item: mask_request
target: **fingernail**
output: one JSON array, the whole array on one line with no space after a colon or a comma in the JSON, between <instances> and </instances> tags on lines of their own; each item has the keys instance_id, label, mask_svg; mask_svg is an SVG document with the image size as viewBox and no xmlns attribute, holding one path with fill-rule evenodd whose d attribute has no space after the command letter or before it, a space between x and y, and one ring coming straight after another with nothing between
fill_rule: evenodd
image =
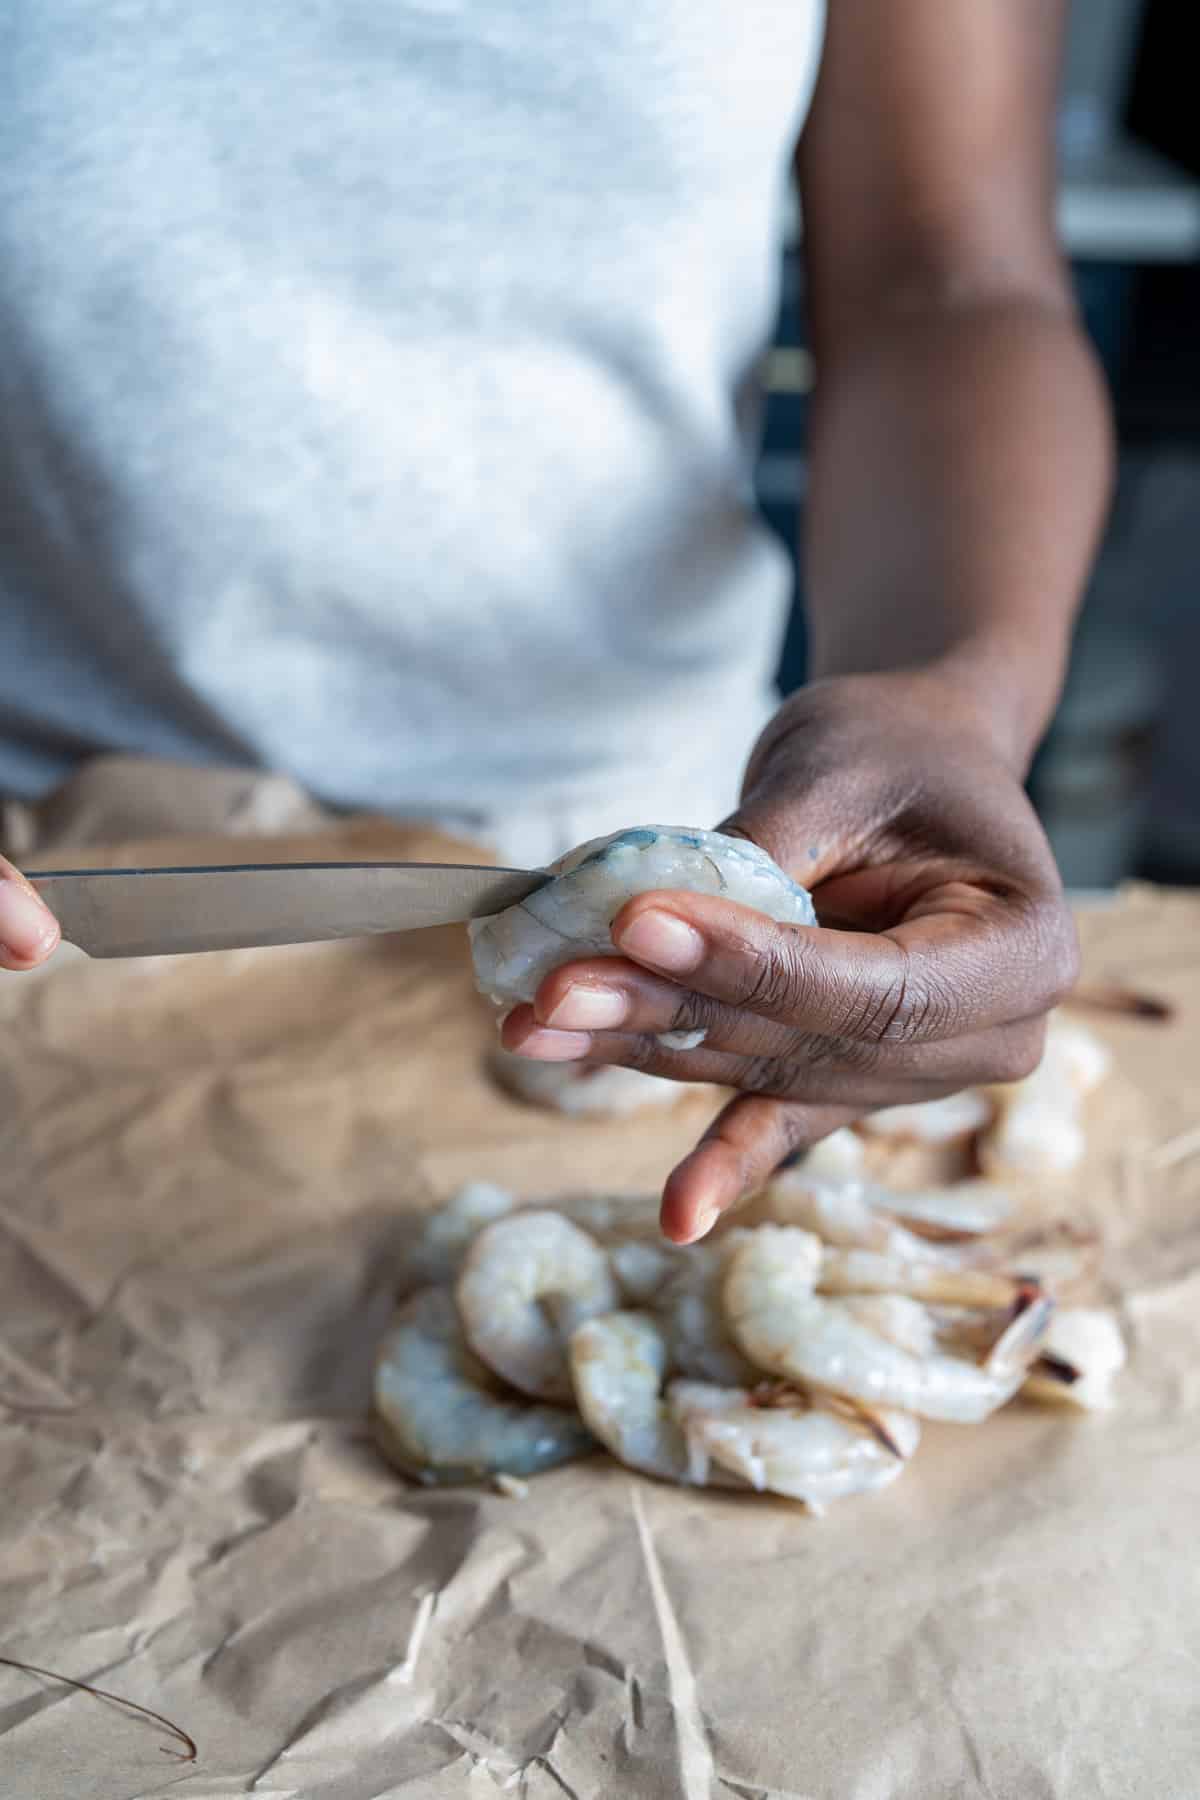
<instances>
[{"instance_id":1,"label":"fingernail","mask_svg":"<svg viewBox=\"0 0 1200 1800\"><path fill-rule=\"evenodd\" d=\"M571 986L547 1017L546 1024L558 1030L590 1031L612 1029L623 1023L627 1015L628 1005L625 995L614 988L591 986Z\"/></svg>"},{"instance_id":2,"label":"fingernail","mask_svg":"<svg viewBox=\"0 0 1200 1800\"><path fill-rule=\"evenodd\" d=\"M2 879L0 883L0 943L15 958L22 961L32 961L52 950L59 940L59 929L52 915L31 890L15 879Z\"/></svg>"},{"instance_id":3,"label":"fingernail","mask_svg":"<svg viewBox=\"0 0 1200 1800\"><path fill-rule=\"evenodd\" d=\"M592 1047L590 1035L581 1032L549 1030L538 1028L531 1031L519 1046L515 1048L515 1054L537 1060L552 1062L560 1062L578 1060L588 1055Z\"/></svg>"},{"instance_id":4,"label":"fingernail","mask_svg":"<svg viewBox=\"0 0 1200 1800\"><path fill-rule=\"evenodd\" d=\"M686 1242L693 1243L706 1236L716 1224L720 1216L719 1208L709 1205L705 1205L698 1211L692 1231Z\"/></svg>"},{"instance_id":5,"label":"fingernail","mask_svg":"<svg viewBox=\"0 0 1200 1800\"><path fill-rule=\"evenodd\" d=\"M618 941L621 949L638 961L670 973L681 974L694 970L703 960L705 947L703 939L695 929L679 918L666 912L651 910L638 914L622 932Z\"/></svg>"}]
</instances>

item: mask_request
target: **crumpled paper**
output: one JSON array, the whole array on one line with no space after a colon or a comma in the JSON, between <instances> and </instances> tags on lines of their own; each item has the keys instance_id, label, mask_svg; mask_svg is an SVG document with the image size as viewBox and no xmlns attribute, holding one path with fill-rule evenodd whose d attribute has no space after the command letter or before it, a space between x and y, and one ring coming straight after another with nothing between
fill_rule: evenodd
<instances>
[{"instance_id":1,"label":"crumpled paper","mask_svg":"<svg viewBox=\"0 0 1200 1800\"><path fill-rule=\"evenodd\" d=\"M1200 1092L1200 899L1139 889L1082 919L1088 975L1146 988L1177 1003L1172 1023L1102 1022L1117 1068L1090 1112L1093 1153L1053 1201L1105 1230L1108 1286L1134 1348L1115 1414L1080 1419L1014 1405L981 1429L928 1428L914 1466L896 1486L813 1520L788 1503L666 1489L597 1458L535 1480L528 1498L410 1488L376 1457L364 1423L374 1349L389 1316L393 1272L419 1212L471 1176L530 1192L653 1188L711 1114L711 1096L613 1128L540 1115L495 1092L480 1067L495 1025L473 991L460 930L348 944L108 965L66 951L41 975L0 977L0 1652L84 1679L167 1714L197 1740L194 1764L153 1721L0 1665L0 1794L7 1800L379 1799L506 1794L537 1800L1101 1800L1194 1798L1200 1726ZM463 856L471 851L375 821L332 821L268 790L264 815L244 777L179 783L173 771L116 769L114 804L92 789L77 833L69 803L19 818L26 866L49 866L145 809L158 843L90 851L101 861L228 856L212 830L239 831L238 856Z\"/></svg>"}]
</instances>

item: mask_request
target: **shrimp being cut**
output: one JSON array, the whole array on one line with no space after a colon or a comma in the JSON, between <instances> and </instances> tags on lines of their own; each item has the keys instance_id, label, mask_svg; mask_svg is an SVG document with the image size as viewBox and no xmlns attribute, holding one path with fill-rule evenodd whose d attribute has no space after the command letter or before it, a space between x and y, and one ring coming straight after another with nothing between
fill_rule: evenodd
<instances>
[{"instance_id":1,"label":"shrimp being cut","mask_svg":"<svg viewBox=\"0 0 1200 1800\"><path fill-rule=\"evenodd\" d=\"M606 1254L594 1238L557 1212L533 1210L502 1218L484 1228L470 1245L456 1287L456 1299L467 1340L481 1360L520 1391L547 1400L569 1400L572 1392L565 1346L573 1331L588 1318L618 1308L620 1294Z\"/></svg>"},{"instance_id":2,"label":"shrimp being cut","mask_svg":"<svg viewBox=\"0 0 1200 1800\"><path fill-rule=\"evenodd\" d=\"M803 1501L815 1514L836 1499L886 1486L900 1476L920 1441L920 1424L910 1414L883 1408L875 1415L813 1398L787 1384L765 1384L751 1392L680 1380L669 1387L668 1404L698 1466L716 1465L754 1488Z\"/></svg>"},{"instance_id":3,"label":"shrimp being cut","mask_svg":"<svg viewBox=\"0 0 1200 1800\"><path fill-rule=\"evenodd\" d=\"M713 895L744 904L780 922L807 926L816 923L810 896L754 844L710 831L652 826L625 830L581 846L553 866L553 879L521 903L469 926L478 987L499 1005L532 1000L543 978L563 963L585 957L617 955L609 931L614 917L632 896L649 891L682 890ZM687 1047L695 1047L701 1038L689 1032ZM684 1048L674 1033L667 1034L674 1048Z\"/></svg>"},{"instance_id":4,"label":"shrimp being cut","mask_svg":"<svg viewBox=\"0 0 1200 1800\"><path fill-rule=\"evenodd\" d=\"M534 1405L507 1392L500 1381L473 1356L463 1337L451 1291L431 1286L411 1296L400 1309L380 1349L374 1381L372 1422L375 1439L387 1458L406 1473L426 1483L469 1483L502 1474L521 1478L586 1454L595 1446L575 1412L555 1406Z\"/></svg>"},{"instance_id":5,"label":"shrimp being cut","mask_svg":"<svg viewBox=\"0 0 1200 1800\"><path fill-rule=\"evenodd\" d=\"M892 1342L815 1291L822 1269L822 1246L813 1235L797 1228L763 1225L731 1257L724 1287L725 1312L734 1338L747 1358L766 1371L874 1405L893 1407L925 1417L964 1423L981 1421L1018 1391L1049 1321L1051 1304L1041 1298L1022 1301L1012 1324L982 1364L937 1352L921 1356Z\"/></svg>"}]
</instances>

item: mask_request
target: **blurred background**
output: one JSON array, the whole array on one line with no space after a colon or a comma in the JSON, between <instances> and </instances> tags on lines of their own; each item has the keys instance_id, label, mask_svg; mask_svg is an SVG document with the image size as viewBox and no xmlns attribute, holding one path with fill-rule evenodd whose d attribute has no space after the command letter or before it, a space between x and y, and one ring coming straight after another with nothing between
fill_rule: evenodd
<instances>
[{"instance_id":1,"label":"blurred background","mask_svg":"<svg viewBox=\"0 0 1200 1800\"><path fill-rule=\"evenodd\" d=\"M1189 52L1192 9L1173 0L1074 0L1059 113L1060 227L1083 314L1113 389L1119 439L1118 491L1106 540L1083 611L1063 704L1032 773L1030 788L1069 886L1104 886L1131 877L1200 885L1200 480L1200 119ZM806 344L799 218L793 213L786 233L780 318L768 369L768 412L756 483L760 507L793 556L803 519L805 420L815 372ZM805 679L804 627L797 605L784 649L780 676L787 690Z\"/></svg>"}]
</instances>

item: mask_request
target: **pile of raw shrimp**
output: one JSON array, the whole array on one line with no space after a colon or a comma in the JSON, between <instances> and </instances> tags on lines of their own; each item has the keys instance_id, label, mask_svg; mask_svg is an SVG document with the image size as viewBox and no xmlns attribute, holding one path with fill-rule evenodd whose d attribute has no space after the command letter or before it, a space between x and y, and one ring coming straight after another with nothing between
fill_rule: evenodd
<instances>
[{"instance_id":1,"label":"pile of raw shrimp","mask_svg":"<svg viewBox=\"0 0 1200 1800\"><path fill-rule=\"evenodd\" d=\"M527 1476L603 1448L630 1468L671 1482L786 1495L817 1513L832 1501L896 1481L917 1450L924 1419L976 1425L1016 1396L1091 1408L1106 1405L1125 1350L1111 1314L1068 1302L1091 1268L1092 1246L1066 1227L1020 1230L1006 1189L981 1179L913 1193L894 1190L869 1178L862 1136L844 1130L775 1179L747 1211L698 1246L674 1247L659 1236L655 1201L591 1195L526 1206L498 1187L473 1183L428 1220L402 1274L407 1293L380 1354L373 1399L377 1440L392 1462L422 1482L489 1481L520 1494ZM945 1137L954 1111L940 1101L925 1116L883 1119L891 1132ZM993 1131L1022 1132L1020 1099ZM1035 1082L1025 1104L1044 1110L1047 1092ZM1076 1100L1060 1096L1072 1123Z\"/></svg>"}]
</instances>

